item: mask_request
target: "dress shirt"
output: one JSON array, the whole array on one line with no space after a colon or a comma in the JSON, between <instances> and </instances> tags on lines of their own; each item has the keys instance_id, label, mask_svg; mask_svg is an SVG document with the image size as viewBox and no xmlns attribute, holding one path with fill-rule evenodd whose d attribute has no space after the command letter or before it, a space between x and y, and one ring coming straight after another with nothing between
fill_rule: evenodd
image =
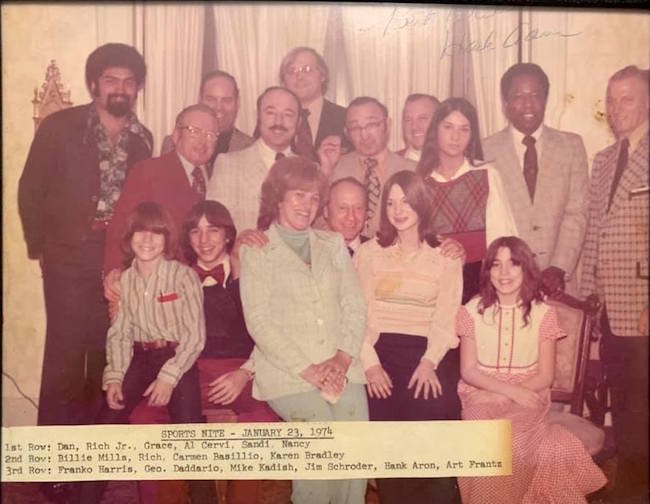
<instances>
[{"instance_id":1,"label":"dress shirt","mask_svg":"<svg viewBox=\"0 0 650 504\"><path fill-rule=\"evenodd\" d=\"M475 297L459 310L456 329L459 335L474 340L476 345L478 368L488 372L519 374L533 373L537 370L540 338L556 339L563 338L566 334L559 326L555 309L542 302L532 302L529 323L524 326L522 305L505 306L496 304L485 309L483 314L478 313L478 304L481 298Z\"/></svg>"},{"instance_id":2,"label":"dress shirt","mask_svg":"<svg viewBox=\"0 0 650 504\"><path fill-rule=\"evenodd\" d=\"M630 156L632 155L638 146L640 141L648 135L648 129L649 125L647 120L643 124L638 127L628 135L628 139L630 143L629 148L629 152Z\"/></svg>"},{"instance_id":3,"label":"dress shirt","mask_svg":"<svg viewBox=\"0 0 650 504\"><path fill-rule=\"evenodd\" d=\"M419 162L421 158L422 152L421 150L417 150L411 147L408 147L405 152L404 154L404 158L412 160L416 162Z\"/></svg>"},{"instance_id":4,"label":"dress shirt","mask_svg":"<svg viewBox=\"0 0 650 504\"><path fill-rule=\"evenodd\" d=\"M257 142L257 147L264 164L267 168L269 171L271 167L276 161L276 156L279 152L272 149L266 144L262 138ZM286 157L293 156L293 154L289 145L285 150L281 151Z\"/></svg>"},{"instance_id":5,"label":"dress shirt","mask_svg":"<svg viewBox=\"0 0 650 504\"><path fill-rule=\"evenodd\" d=\"M488 164L477 166L471 166L466 158L464 162L451 179L447 179L434 169L430 176L435 180L442 183L454 180L471 170L487 170L489 189L486 206L486 245L488 246L493 240L502 236L518 236L516 225L501 181L500 175L492 165Z\"/></svg>"},{"instance_id":6,"label":"dress shirt","mask_svg":"<svg viewBox=\"0 0 650 504\"><path fill-rule=\"evenodd\" d=\"M308 121L312 136L312 139L315 144L315 142L318 131L323 108L324 98L321 94L318 98L308 105L302 107L309 111Z\"/></svg>"},{"instance_id":7,"label":"dress shirt","mask_svg":"<svg viewBox=\"0 0 650 504\"><path fill-rule=\"evenodd\" d=\"M200 354L205 344L205 320L203 310L203 292L196 273L189 267L176 261L161 259L154 271L147 278L141 277L136 268L135 261L120 277L121 306L116 319L111 326L107 335L107 364L104 371L103 386L113 382L121 383L130 364L133 354L133 343L164 340L178 343L174 355L163 366L158 375L158 379L175 386L185 372L190 369Z\"/></svg>"},{"instance_id":8,"label":"dress shirt","mask_svg":"<svg viewBox=\"0 0 650 504\"><path fill-rule=\"evenodd\" d=\"M356 255L356 253L361 245L361 242L360 235L357 235L354 239L349 242L346 243L347 247L353 251Z\"/></svg>"},{"instance_id":9,"label":"dress shirt","mask_svg":"<svg viewBox=\"0 0 650 504\"><path fill-rule=\"evenodd\" d=\"M192 174L194 169L196 165L193 164L189 161L180 153L177 150L176 152L187 176L190 186L192 186L194 180ZM204 165L199 166L207 185L208 178L206 170Z\"/></svg>"},{"instance_id":10,"label":"dress shirt","mask_svg":"<svg viewBox=\"0 0 650 504\"><path fill-rule=\"evenodd\" d=\"M422 357L437 366L450 348L457 348L459 343L455 329L456 314L461 302L462 284L462 265L460 259L451 259L442 255L439 247L432 248L424 241L416 251L405 252L396 244L386 247L381 247L375 238L364 243L355 254L354 258L368 308L366 332L361 352L361 360L365 370L381 362L374 348L380 333L394 333L421 336L428 338L427 348Z\"/></svg>"},{"instance_id":11,"label":"dress shirt","mask_svg":"<svg viewBox=\"0 0 650 504\"><path fill-rule=\"evenodd\" d=\"M515 128L511 125L510 130L513 137L516 155L520 163L520 167L523 172L524 158L527 147L523 144L523 140L526 135ZM542 135L542 131L543 125L540 125L537 130L530 135L535 139L535 144L534 144L537 155L538 165L540 160L543 146Z\"/></svg>"}]
</instances>

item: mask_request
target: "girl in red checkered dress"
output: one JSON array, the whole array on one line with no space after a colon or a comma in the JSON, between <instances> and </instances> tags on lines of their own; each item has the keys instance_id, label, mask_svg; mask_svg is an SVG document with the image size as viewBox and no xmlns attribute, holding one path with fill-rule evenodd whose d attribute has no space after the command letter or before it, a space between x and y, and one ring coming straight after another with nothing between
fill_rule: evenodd
<instances>
[{"instance_id":1,"label":"girl in red checkered dress","mask_svg":"<svg viewBox=\"0 0 650 504\"><path fill-rule=\"evenodd\" d=\"M503 237L491 242L480 275L480 293L458 311L457 331L461 337L461 376L458 391L462 404L462 417L467 420L490 419L507 419L512 421L513 474L509 476L489 477L466 477L458 478L463 504L529 504L552 503L573 504L586 503L585 495L597 490L607 482L604 474L594 463L579 439L559 425L551 425L545 420L550 404L550 389L554 376L556 339L566 336L559 327L554 309L543 301L540 289L540 273L527 244L517 237Z\"/></svg>"}]
</instances>

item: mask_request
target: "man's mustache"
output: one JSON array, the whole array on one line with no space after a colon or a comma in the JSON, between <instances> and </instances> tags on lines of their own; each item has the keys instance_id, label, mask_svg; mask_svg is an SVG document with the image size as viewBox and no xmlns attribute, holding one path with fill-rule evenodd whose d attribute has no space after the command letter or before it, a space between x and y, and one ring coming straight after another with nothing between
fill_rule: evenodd
<instances>
[{"instance_id":1,"label":"man's mustache","mask_svg":"<svg viewBox=\"0 0 650 504\"><path fill-rule=\"evenodd\" d=\"M274 125L276 126L272 126L269 128L270 130L275 132L276 131L288 132L288 130L286 127L279 125Z\"/></svg>"},{"instance_id":2,"label":"man's mustache","mask_svg":"<svg viewBox=\"0 0 650 504\"><path fill-rule=\"evenodd\" d=\"M112 93L114 94L109 94L107 98L107 101L119 101L117 100L124 101L129 101L129 97L127 94L119 93Z\"/></svg>"}]
</instances>

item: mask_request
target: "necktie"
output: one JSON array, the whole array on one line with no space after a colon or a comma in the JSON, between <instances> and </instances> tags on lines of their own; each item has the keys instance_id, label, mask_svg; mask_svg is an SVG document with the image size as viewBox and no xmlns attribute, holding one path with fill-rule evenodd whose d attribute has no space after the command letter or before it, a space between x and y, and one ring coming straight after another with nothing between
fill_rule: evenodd
<instances>
[{"instance_id":1,"label":"necktie","mask_svg":"<svg viewBox=\"0 0 650 504\"><path fill-rule=\"evenodd\" d=\"M370 221L378 208L380 192L380 183L377 171L378 162L376 158L369 157L364 160L364 162L366 169L364 180L364 185L366 186L368 198L368 202L367 221Z\"/></svg>"},{"instance_id":2,"label":"necktie","mask_svg":"<svg viewBox=\"0 0 650 504\"><path fill-rule=\"evenodd\" d=\"M524 166L523 173L528 189L531 201L534 201L535 188L538 170L537 158L537 154L535 146L536 139L528 134L523 140L522 143L527 147L524 156Z\"/></svg>"},{"instance_id":3,"label":"necktie","mask_svg":"<svg viewBox=\"0 0 650 504\"><path fill-rule=\"evenodd\" d=\"M286 157L284 153L281 152L277 152L275 155L275 161L278 161L285 158Z\"/></svg>"},{"instance_id":4,"label":"necktie","mask_svg":"<svg viewBox=\"0 0 650 504\"><path fill-rule=\"evenodd\" d=\"M351 247L347 246L347 249L349 253L349 254L351 258L354 254L354 250Z\"/></svg>"},{"instance_id":5,"label":"necktie","mask_svg":"<svg viewBox=\"0 0 650 504\"><path fill-rule=\"evenodd\" d=\"M198 265L194 263L193 268L199 276L202 285L206 278L210 277L214 279L219 285L223 285L225 278L225 272L223 262L210 270L205 270Z\"/></svg>"},{"instance_id":6,"label":"necktie","mask_svg":"<svg viewBox=\"0 0 650 504\"><path fill-rule=\"evenodd\" d=\"M309 158L315 161L318 161L317 154L313 144L313 137L309 123L308 118L310 114L310 111L306 109L301 109L300 113L301 119L296 133L295 144L295 149L298 154Z\"/></svg>"},{"instance_id":7,"label":"necktie","mask_svg":"<svg viewBox=\"0 0 650 504\"><path fill-rule=\"evenodd\" d=\"M629 152L629 139L626 137L621 140L619 154L613 180L611 186L608 204L607 211L609 211L612 202L619 182L625 168L628 162Z\"/></svg>"},{"instance_id":8,"label":"necktie","mask_svg":"<svg viewBox=\"0 0 650 504\"><path fill-rule=\"evenodd\" d=\"M195 166L192 172L192 188L197 194L201 200L205 200L206 190L206 182L202 171L199 166Z\"/></svg>"}]
</instances>

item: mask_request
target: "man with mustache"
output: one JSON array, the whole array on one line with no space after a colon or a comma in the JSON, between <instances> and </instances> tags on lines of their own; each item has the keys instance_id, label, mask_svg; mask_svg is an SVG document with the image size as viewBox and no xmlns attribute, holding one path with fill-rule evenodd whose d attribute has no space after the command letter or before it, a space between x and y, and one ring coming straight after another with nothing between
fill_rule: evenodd
<instances>
[{"instance_id":1,"label":"man with mustache","mask_svg":"<svg viewBox=\"0 0 650 504\"><path fill-rule=\"evenodd\" d=\"M260 136L252 145L245 149L224 154L217 158L212 178L208 181L206 198L219 201L230 210L236 229L241 230L256 229L262 183L266 177L270 168L276 160L292 155L291 147L299 122L300 103L297 97L290 91L281 87L269 87L257 98L257 126Z\"/></svg>"},{"instance_id":2,"label":"man with mustache","mask_svg":"<svg viewBox=\"0 0 650 504\"><path fill-rule=\"evenodd\" d=\"M225 71L215 70L204 75L201 82L199 97L199 103L210 107L216 114L219 130L219 136L213 157L206 166L209 178L211 175L216 157L220 154L243 149L252 144L253 139L235 127L235 123L238 113L240 102L239 90L235 78ZM173 150L174 146L172 135L168 135L163 141L161 149L161 156Z\"/></svg>"},{"instance_id":3,"label":"man with mustache","mask_svg":"<svg viewBox=\"0 0 650 504\"><path fill-rule=\"evenodd\" d=\"M544 115L550 86L547 74L535 63L518 63L509 68L501 78L501 91L504 112L510 123L508 127L483 140L484 160L493 162L500 174L520 237L531 247L538 265L542 271L543 286L548 294L564 290L566 280L568 292L575 295L577 291L575 272L585 234L587 219L587 206L588 170L586 152L582 138L576 134L557 130L544 124Z\"/></svg>"},{"instance_id":4,"label":"man with mustache","mask_svg":"<svg viewBox=\"0 0 650 504\"><path fill-rule=\"evenodd\" d=\"M128 172L135 163L151 156L152 135L138 120L133 110L138 92L144 84L146 67L142 56L131 46L111 42L98 48L87 57L85 72L86 83L92 97L92 103L59 111L45 118L35 135L19 184L18 205L29 257L39 260L43 277L47 323L37 425L69 425L93 423L102 401L101 387L105 358L105 342L109 324L102 286L102 275L106 231ZM67 485L47 483L41 487L50 499L66 499Z\"/></svg>"}]
</instances>

